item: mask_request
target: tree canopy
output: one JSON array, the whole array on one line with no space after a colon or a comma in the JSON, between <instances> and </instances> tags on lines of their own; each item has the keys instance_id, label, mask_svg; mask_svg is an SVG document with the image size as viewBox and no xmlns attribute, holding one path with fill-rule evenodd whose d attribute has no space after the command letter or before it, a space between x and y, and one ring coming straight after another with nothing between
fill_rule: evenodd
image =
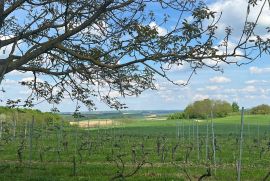
<instances>
[{"instance_id":1,"label":"tree canopy","mask_svg":"<svg viewBox=\"0 0 270 181\"><path fill-rule=\"evenodd\" d=\"M118 92L120 96L136 96L148 89L155 89L155 82L156 76L160 76L175 84L167 73L172 67L187 64L191 67L190 76L199 69L208 67L215 71L223 71L219 63L235 64L239 65L253 61L263 53L268 53L270 40L262 38L254 31L259 17L253 21L249 20L250 10L253 6L257 6L257 0L249 1L247 8L246 21L242 30L242 34L233 48L228 45L233 30L229 27L224 28L225 33L224 37L217 37L216 32L221 12L212 12L203 1L191 0L170 0L166 1L150 0L106 0L102 1L90 0L0 0L0 48L1 52L0 65L0 83L7 73L14 71L29 72L33 73L33 79L20 83L33 91L22 105L32 106L35 98L46 100L50 103L59 104L63 98L69 98L78 102L85 104L90 110L95 107L92 97L97 97L110 106L118 109L126 107L113 95ZM21 100L8 100L9 105L23 101ZM160 27L165 25L173 28L161 31ZM243 58L243 62L238 62L237 57ZM268 5L265 0L263 6Z\"/></svg>"},{"instance_id":2,"label":"tree canopy","mask_svg":"<svg viewBox=\"0 0 270 181\"><path fill-rule=\"evenodd\" d=\"M0 121L2 118L2 121L9 121L15 118L15 116L17 120L19 117L21 122L22 121L31 120L33 117L34 115L35 120L40 123L45 120L48 122L56 121L60 122L61 120L61 116L57 114L53 113L45 112L41 112L40 110L20 108L12 108L4 107L0 106Z\"/></svg>"},{"instance_id":3,"label":"tree canopy","mask_svg":"<svg viewBox=\"0 0 270 181\"><path fill-rule=\"evenodd\" d=\"M239 112L239 105L235 102L233 102L232 105L232 111L235 112Z\"/></svg>"},{"instance_id":4,"label":"tree canopy","mask_svg":"<svg viewBox=\"0 0 270 181\"><path fill-rule=\"evenodd\" d=\"M228 114L232 112L232 108L231 104L225 101L219 100L203 99L205 100L196 101L185 108L184 113L188 118L199 118L204 119L211 116L211 112L212 113L214 117L224 117L228 115Z\"/></svg>"},{"instance_id":5,"label":"tree canopy","mask_svg":"<svg viewBox=\"0 0 270 181\"><path fill-rule=\"evenodd\" d=\"M255 107L253 107L250 111L251 114L270 114L270 106L265 104L260 104L262 105L259 105Z\"/></svg>"}]
</instances>

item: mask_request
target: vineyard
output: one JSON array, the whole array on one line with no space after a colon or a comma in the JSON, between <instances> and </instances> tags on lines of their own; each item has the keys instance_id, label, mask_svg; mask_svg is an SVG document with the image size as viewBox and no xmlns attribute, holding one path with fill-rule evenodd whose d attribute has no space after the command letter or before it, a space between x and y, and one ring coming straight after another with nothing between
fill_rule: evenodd
<instances>
[{"instance_id":1,"label":"vineyard","mask_svg":"<svg viewBox=\"0 0 270 181\"><path fill-rule=\"evenodd\" d=\"M149 120L143 119L128 119L122 118L110 120L84 120L83 126L78 125L74 119L72 124L65 120L57 120L53 118L47 118L43 120L37 120L35 116L23 120L18 112L16 116L6 117L2 115L0 119L0 180L38 180L42 181L65 180L191 180L268 180L270 168L270 117L266 115L245 115L243 121L243 129L241 129L241 115L235 115L224 118L201 120L166 120L159 118Z\"/></svg>"}]
</instances>

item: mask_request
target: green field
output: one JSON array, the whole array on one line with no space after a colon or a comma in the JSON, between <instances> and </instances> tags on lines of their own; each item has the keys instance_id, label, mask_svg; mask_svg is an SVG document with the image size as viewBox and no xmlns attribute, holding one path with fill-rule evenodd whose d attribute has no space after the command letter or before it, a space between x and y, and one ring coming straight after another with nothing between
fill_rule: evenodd
<instances>
[{"instance_id":1,"label":"green field","mask_svg":"<svg viewBox=\"0 0 270 181\"><path fill-rule=\"evenodd\" d=\"M23 180L45 180L49 181L58 180L129 180L197 180L209 170L211 175L202 180L236 180L237 176L237 161L239 160L240 116L236 115L223 118L213 119L214 140L212 134L211 120L167 120L161 117L150 120L144 119L131 119L125 118L113 120L114 124L88 129L70 125L65 121L46 120L42 121L22 121L18 120L16 126L11 120L3 123L0 141L0 181ZM263 180L270 170L270 115L245 115L244 120L244 135L241 174L241 180ZM215 149L215 161L214 161L214 147Z\"/></svg>"}]
</instances>

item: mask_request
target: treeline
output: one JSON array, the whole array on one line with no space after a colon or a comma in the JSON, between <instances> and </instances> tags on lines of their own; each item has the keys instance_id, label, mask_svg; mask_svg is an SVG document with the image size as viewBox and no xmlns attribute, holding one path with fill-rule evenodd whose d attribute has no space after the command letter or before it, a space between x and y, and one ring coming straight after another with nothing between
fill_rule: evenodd
<instances>
[{"instance_id":1,"label":"treeline","mask_svg":"<svg viewBox=\"0 0 270 181\"><path fill-rule=\"evenodd\" d=\"M233 112L238 112L239 110L239 106L235 103L231 104L225 101L219 100L204 99L204 100L199 101L195 101L195 102L189 105L185 108L184 112L179 113L175 113L169 116L169 119L185 119L189 118L194 119L192 118L201 119L205 119L211 115L212 113L213 115L213 117L224 117Z\"/></svg>"},{"instance_id":2,"label":"treeline","mask_svg":"<svg viewBox=\"0 0 270 181\"><path fill-rule=\"evenodd\" d=\"M61 116L57 114L49 112L42 112L39 110L35 109L17 108L12 108L1 106L0 107L0 117L1 119L5 119L6 121L11 120L15 118L22 121L28 121L32 119L34 115L35 120L39 122L45 120L53 120L57 121L61 120Z\"/></svg>"},{"instance_id":3,"label":"treeline","mask_svg":"<svg viewBox=\"0 0 270 181\"><path fill-rule=\"evenodd\" d=\"M255 107L254 107L251 109L250 109L249 113L252 114L270 114L270 106L265 104L260 104L262 105L259 105Z\"/></svg>"},{"instance_id":4,"label":"treeline","mask_svg":"<svg viewBox=\"0 0 270 181\"><path fill-rule=\"evenodd\" d=\"M213 117L219 118L228 116L230 114L237 113L235 114L239 113L239 108L238 104L234 101L231 105L230 103L226 101L219 100L203 99L205 100L196 101L193 103L187 106L183 112L179 112L172 114L168 116L168 119L187 119L191 118L192 119L205 119L213 114ZM263 104L252 108L248 110L246 110L246 113L251 114L270 114L270 106L265 104Z\"/></svg>"}]
</instances>

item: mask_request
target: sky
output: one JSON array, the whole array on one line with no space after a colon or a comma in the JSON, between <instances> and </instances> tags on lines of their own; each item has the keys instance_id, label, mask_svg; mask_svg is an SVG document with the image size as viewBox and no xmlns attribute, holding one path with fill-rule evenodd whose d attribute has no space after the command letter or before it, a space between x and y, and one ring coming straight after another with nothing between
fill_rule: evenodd
<instances>
[{"instance_id":1,"label":"sky","mask_svg":"<svg viewBox=\"0 0 270 181\"><path fill-rule=\"evenodd\" d=\"M129 110L183 110L189 104L195 101L208 98L226 100L231 103L235 101L241 107L250 108L259 104L270 104L270 66L269 55L265 55L259 59L247 65L238 66L234 65L222 65L224 72L217 72L207 68L197 71L192 77L187 86L177 86L160 77L156 77L155 84L158 90L147 90L137 97L131 97L121 98L121 101L127 105ZM246 10L247 0L215 0L207 1L210 8L218 12L222 12L222 16L218 25L220 28L218 31L221 37L225 26L230 26L233 28L233 39L239 38L241 29L244 26L240 23L244 21ZM30 73L21 73L14 70L6 76L1 86L7 91L5 94L0 93L0 98L26 98L31 91L19 85L17 81L28 80L34 76ZM169 72L169 77L179 83L186 82L191 72L187 65L175 67ZM258 29L264 36L264 26L270 26L270 10L267 8L263 10L261 18L258 23ZM65 98L61 105L56 106L61 112L72 112L75 108L75 103ZM53 106L44 102L34 107L43 111L49 111ZM96 100L97 110L111 110L108 106ZM166 27L157 27L159 33L162 34L166 33ZM251 11L251 18L256 16L258 9ZM150 26L157 26L155 22L151 22ZM83 107L82 111L88 110Z\"/></svg>"}]
</instances>

